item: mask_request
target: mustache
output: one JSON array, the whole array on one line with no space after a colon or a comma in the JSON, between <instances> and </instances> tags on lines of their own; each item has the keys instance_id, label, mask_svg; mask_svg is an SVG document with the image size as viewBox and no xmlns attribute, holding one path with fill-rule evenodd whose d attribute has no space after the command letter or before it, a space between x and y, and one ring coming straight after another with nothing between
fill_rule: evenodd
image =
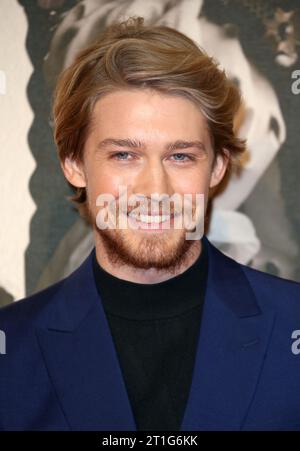
<instances>
[{"instance_id":1,"label":"mustache","mask_svg":"<svg viewBox=\"0 0 300 451\"><path fill-rule=\"evenodd\" d=\"M184 202L176 200L164 200L156 201L148 199L138 199L133 202L129 204L123 201L119 197L111 203L109 201L106 205L106 208L111 212L115 214L120 214L129 215L133 212L138 215L169 215L173 217L185 214L189 215L195 213L197 209L197 203L185 200Z\"/></svg>"},{"instance_id":2,"label":"mustache","mask_svg":"<svg viewBox=\"0 0 300 451\"><path fill-rule=\"evenodd\" d=\"M136 213L148 215L149 214L164 214L177 215L181 213L182 212L172 210L167 208L156 208L142 209L138 207L134 207L136 208L129 209L127 210L127 214L131 214L132 212L136 212ZM126 211L123 212L126 213Z\"/></svg>"},{"instance_id":3,"label":"mustache","mask_svg":"<svg viewBox=\"0 0 300 451\"><path fill-rule=\"evenodd\" d=\"M155 206L151 208L151 206L148 207L150 208L140 207L139 206L135 207L130 206L125 209L124 208L120 209L118 205L116 208L116 213L120 212L126 215L127 214L128 215L134 212L138 214L149 215L163 215L178 216L183 214L184 210L183 208L174 209L174 208L166 206ZM195 212L196 208L195 206L192 206L191 211L193 213Z\"/></svg>"}]
</instances>

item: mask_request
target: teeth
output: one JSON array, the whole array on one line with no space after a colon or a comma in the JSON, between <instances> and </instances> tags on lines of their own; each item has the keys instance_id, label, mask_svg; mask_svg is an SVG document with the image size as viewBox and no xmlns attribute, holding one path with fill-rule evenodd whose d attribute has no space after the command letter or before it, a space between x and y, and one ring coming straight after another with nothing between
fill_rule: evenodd
<instances>
[{"instance_id":1,"label":"teeth","mask_svg":"<svg viewBox=\"0 0 300 451\"><path fill-rule=\"evenodd\" d=\"M163 222L170 219L170 216L168 215L160 215L162 216L156 215L145 215L141 214L138 218L138 216L133 214L129 214L129 216L141 222L148 223L158 223Z\"/></svg>"}]
</instances>

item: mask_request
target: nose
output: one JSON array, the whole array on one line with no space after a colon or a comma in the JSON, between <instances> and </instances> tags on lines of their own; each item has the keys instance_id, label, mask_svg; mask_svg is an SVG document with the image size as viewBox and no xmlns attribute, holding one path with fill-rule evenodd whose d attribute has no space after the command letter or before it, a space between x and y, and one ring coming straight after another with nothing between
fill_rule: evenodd
<instances>
[{"instance_id":1,"label":"nose","mask_svg":"<svg viewBox=\"0 0 300 451\"><path fill-rule=\"evenodd\" d=\"M133 182L133 186L132 186L134 194L142 194L150 198L152 193L165 194L172 195L172 188L168 173L167 172L163 165L163 162L157 159L153 159L145 164Z\"/></svg>"}]
</instances>

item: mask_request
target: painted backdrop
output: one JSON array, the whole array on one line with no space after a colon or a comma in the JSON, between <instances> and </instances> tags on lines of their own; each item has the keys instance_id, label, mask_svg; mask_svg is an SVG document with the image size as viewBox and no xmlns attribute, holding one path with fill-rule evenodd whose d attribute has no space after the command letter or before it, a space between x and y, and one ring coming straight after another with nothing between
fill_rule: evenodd
<instances>
[{"instance_id":1,"label":"painted backdrop","mask_svg":"<svg viewBox=\"0 0 300 451\"><path fill-rule=\"evenodd\" d=\"M66 276L78 266L90 251L93 241L91 232L67 199L71 192L62 175L53 141L50 114L50 102L52 90L59 72L70 64L77 51L92 42L103 28L117 18L124 19L132 15L142 15L146 23L172 26L192 38L219 61L221 65L242 90L244 103L236 118L236 133L248 139L248 150L241 173L233 175L215 199L208 234L211 241L225 253L250 266L283 277L300 281L300 211L300 160L299 137L300 109L300 1L279 0L11 0L0 0L0 182L2 205L0 227L0 304L11 302L45 287Z\"/></svg>"}]
</instances>

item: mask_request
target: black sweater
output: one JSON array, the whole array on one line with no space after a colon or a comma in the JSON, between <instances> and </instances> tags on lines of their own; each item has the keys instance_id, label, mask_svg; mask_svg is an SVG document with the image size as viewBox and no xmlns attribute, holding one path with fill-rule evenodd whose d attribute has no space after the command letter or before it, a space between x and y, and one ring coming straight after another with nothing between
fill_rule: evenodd
<instances>
[{"instance_id":1,"label":"black sweater","mask_svg":"<svg viewBox=\"0 0 300 451\"><path fill-rule=\"evenodd\" d=\"M113 276L102 268L94 256L94 273L97 287L110 328L126 386L129 399L136 422L137 430L179 430L183 419L191 382L206 286L208 262L208 252L202 239L202 252L193 265L181 274L162 282L151 284L143 284L126 281Z\"/></svg>"}]
</instances>

